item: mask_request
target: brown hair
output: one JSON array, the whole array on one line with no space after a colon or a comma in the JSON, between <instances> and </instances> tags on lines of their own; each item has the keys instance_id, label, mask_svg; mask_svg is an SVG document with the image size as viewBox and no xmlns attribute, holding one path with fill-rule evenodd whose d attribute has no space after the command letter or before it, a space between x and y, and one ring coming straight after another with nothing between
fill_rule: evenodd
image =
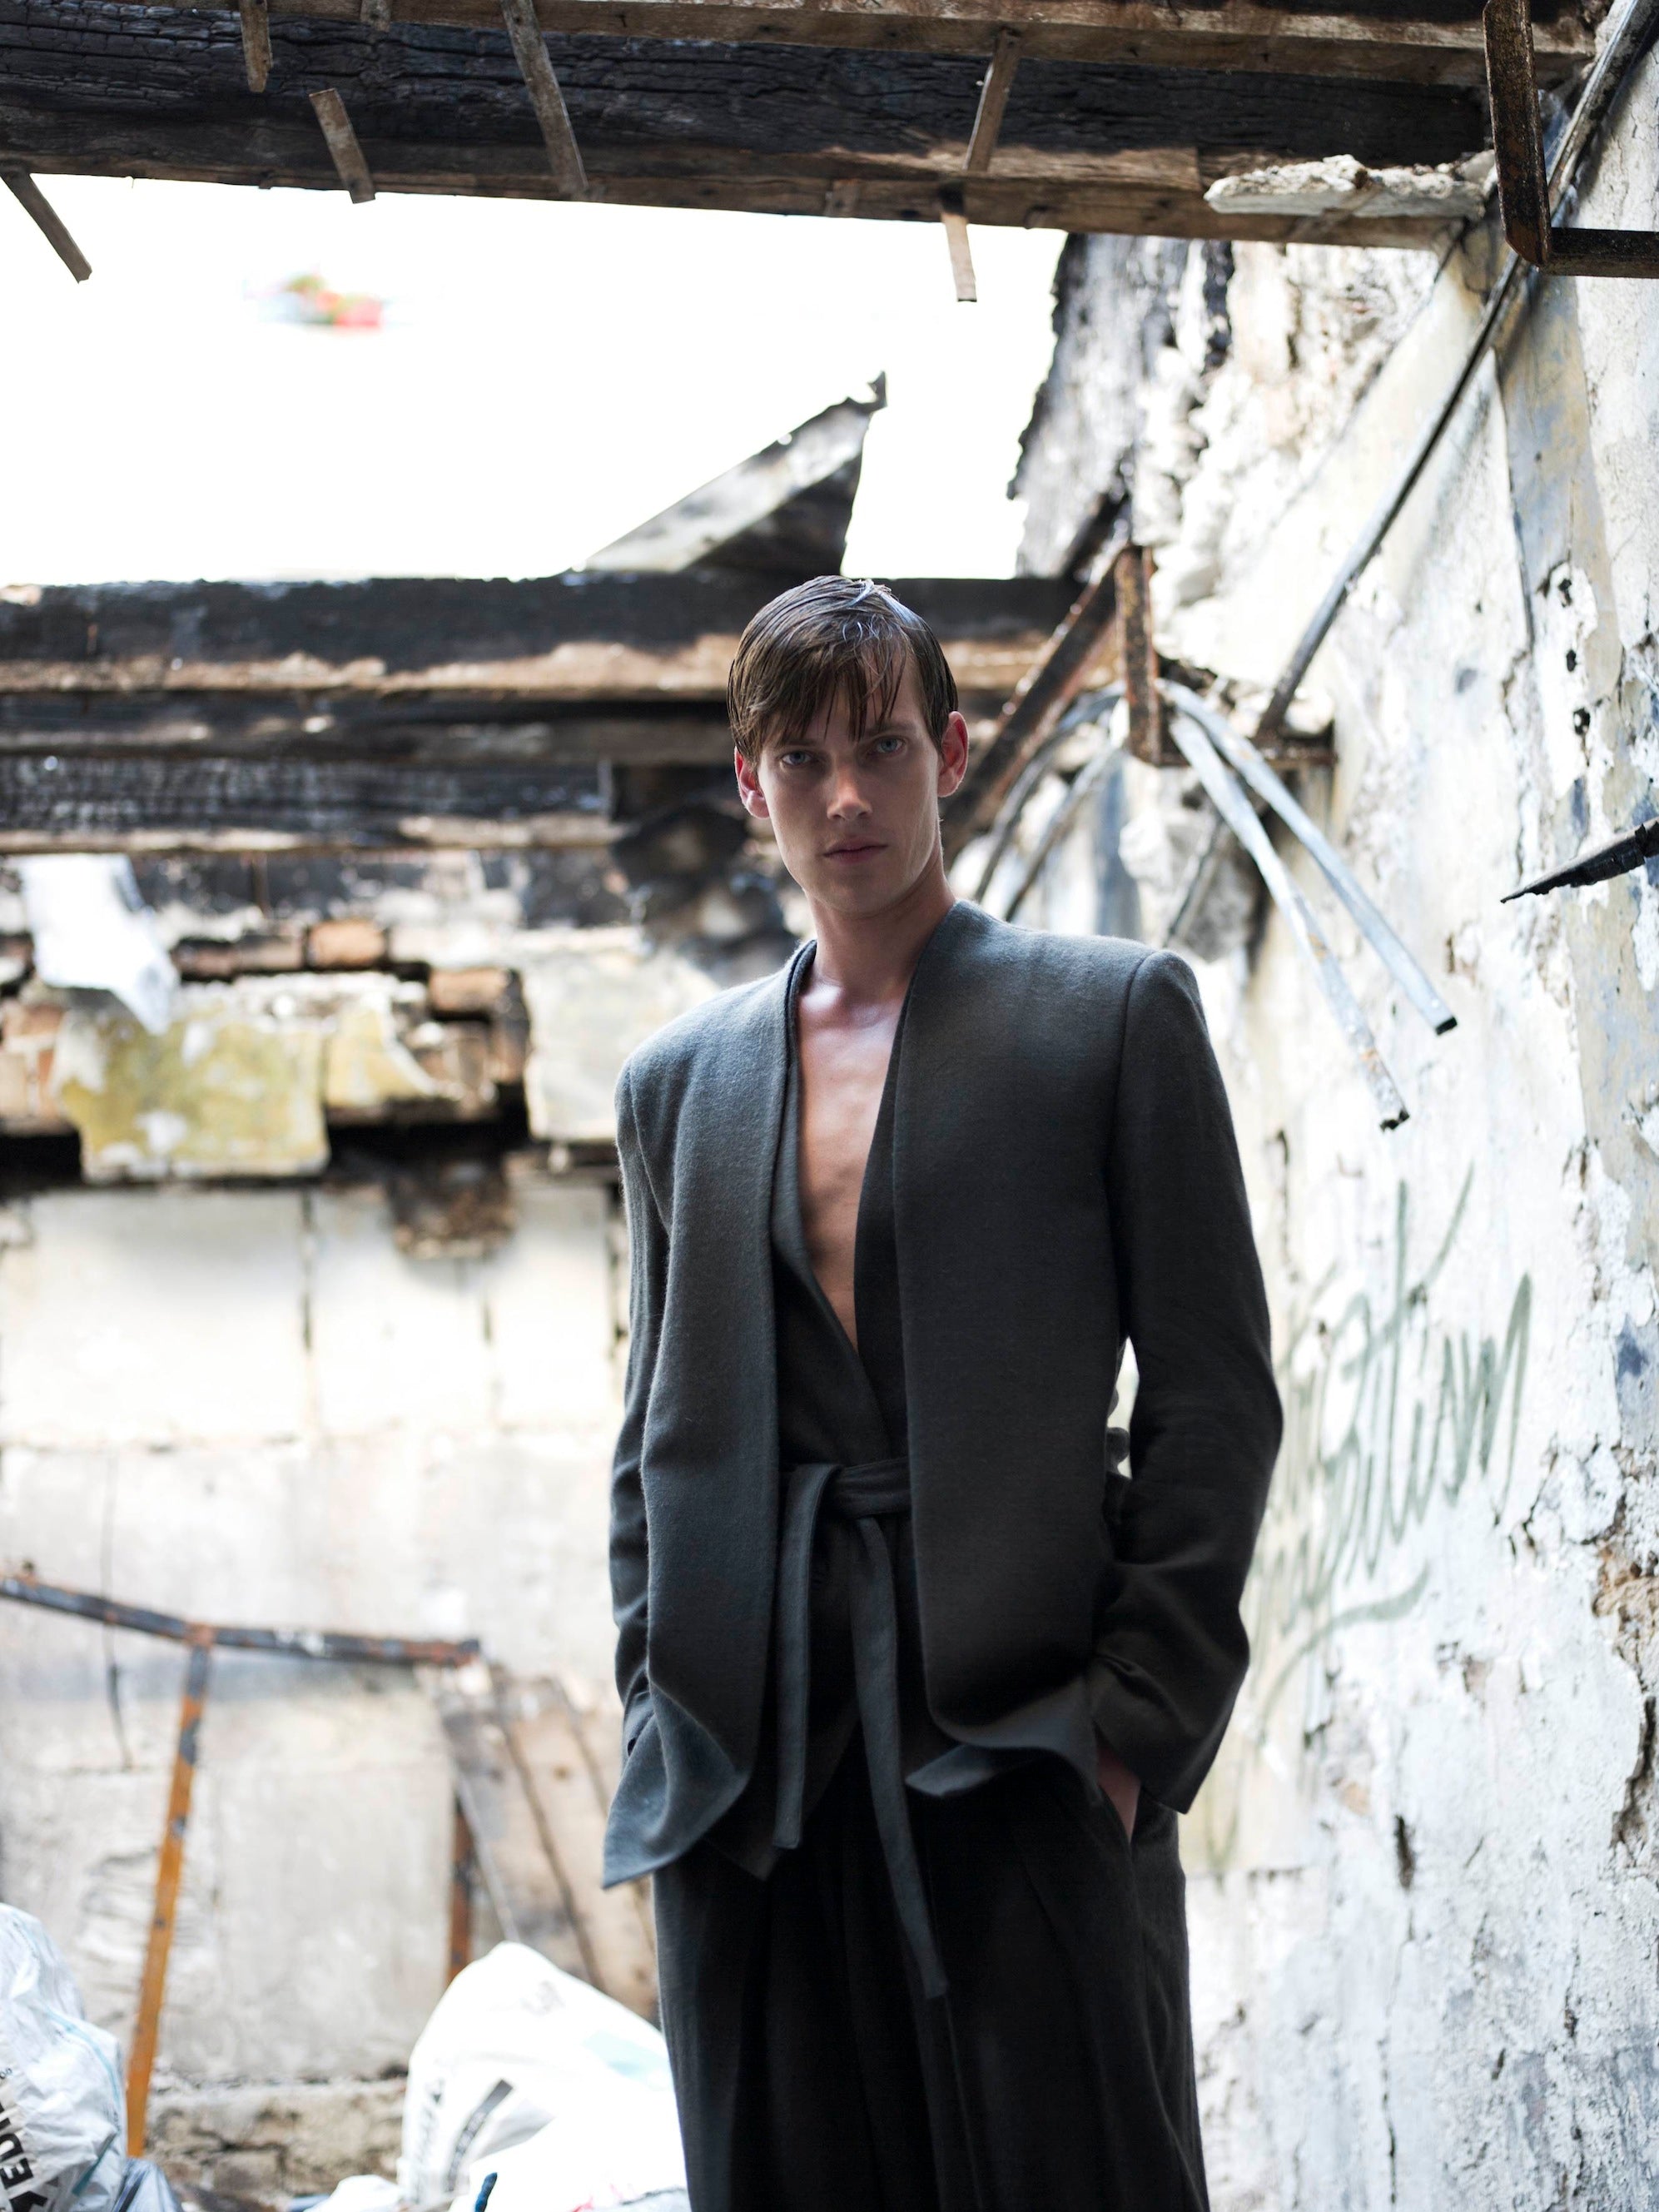
<instances>
[{"instance_id":1,"label":"brown hair","mask_svg":"<svg viewBox=\"0 0 1659 2212\"><path fill-rule=\"evenodd\" d=\"M865 580L823 575L776 596L755 615L743 633L727 680L727 711L735 744L752 764L769 738L787 742L799 738L826 706L839 701L850 707L858 732L891 713L908 667L914 667L929 734L940 745L949 716L957 708L957 688L936 636L927 623L884 586Z\"/></svg>"}]
</instances>

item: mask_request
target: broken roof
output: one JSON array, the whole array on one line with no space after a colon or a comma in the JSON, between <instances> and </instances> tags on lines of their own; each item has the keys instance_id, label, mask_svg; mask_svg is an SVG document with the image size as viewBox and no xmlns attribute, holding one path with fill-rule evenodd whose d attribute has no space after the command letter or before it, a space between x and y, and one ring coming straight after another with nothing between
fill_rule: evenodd
<instances>
[{"instance_id":1,"label":"broken roof","mask_svg":"<svg viewBox=\"0 0 1659 2212\"><path fill-rule=\"evenodd\" d=\"M1479 0L1372 0L1340 9L1127 0L910 0L901 9L824 0L543 0L537 14L555 73L532 96L504 21L530 0L270 0L266 88L250 91L238 12L228 7L155 7L124 0L0 0L0 142L17 169L336 188L368 189L590 198L644 204L936 220L944 192L973 222L1178 235L1422 244L1440 234L1451 211L1431 192L1419 206L1400 174L1467 161L1489 143ZM1274 212L1266 187L1213 204L1205 194L1224 178L1342 157L1395 179L1387 194ZM1558 84L1591 56L1590 8L1535 0L1534 38L1540 82ZM968 163L988 55L1000 33L1002 111ZM580 161L549 155L566 113ZM331 94L350 120L343 141Z\"/></svg>"}]
</instances>

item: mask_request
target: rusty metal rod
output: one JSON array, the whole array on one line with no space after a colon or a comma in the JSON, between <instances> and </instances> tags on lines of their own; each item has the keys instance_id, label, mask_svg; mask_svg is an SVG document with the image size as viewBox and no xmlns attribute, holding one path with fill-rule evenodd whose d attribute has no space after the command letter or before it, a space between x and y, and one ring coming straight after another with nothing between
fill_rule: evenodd
<instances>
[{"instance_id":1,"label":"rusty metal rod","mask_svg":"<svg viewBox=\"0 0 1659 2212\"><path fill-rule=\"evenodd\" d=\"M1529 0L1486 0L1483 20L1500 213L1507 241L1521 258L1549 274L1650 278L1659 276L1659 232L1556 226L1552 220L1550 186L1546 173L1536 83Z\"/></svg>"},{"instance_id":2,"label":"rusty metal rod","mask_svg":"<svg viewBox=\"0 0 1659 2212\"><path fill-rule=\"evenodd\" d=\"M1486 355L1494 346L1510 309L1530 294L1526 264L1511 253L1494 289L1464 362L1436 415L1348 554L1300 637L1255 727L1255 744L1267 746L1279 731L1285 714L1358 577L1370 564L1415 487ZM1586 152L1623 88L1629 72L1659 26L1659 0L1621 0L1550 170L1551 201L1559 213Z\"/></svg>"},{"instance_id":3,"label":"rusty metal rod","mask_svg":"<svg viewBox=\"0 0 1659 2212\"><path fill-rule=\"evenodd\" d=\"M456 1642L374 1637L332 1632L291 1631L201 1623L125 1604L98 1595L42 1583L32 1576L0 1576L0 1597L168 1640L230 1650L245 1650L283 1656L345 1663L459 1666L478 1657L481 1647L475 1639Z\"/></svg>"},{"instance_id":4,"label":"rusty metal rod","mask_svg":"<svg viewBox=\"0 0 1659 2212\"><path fill-rule=\"evenodd\" d=\"M158 2047L160 2024L184 1861L185 1847L212 1653L210 1632L201 1631L191 1636L180 1714L177 1749L157 1869L153 1911L148 1937L126 2083L127 2147L130 2156L141 2157L145 2148L149 2094Z\"/></svg>"},{"instance_id":5,"label":"rusty metal rod","mask_svg":"<svg viewBox=\"0 0 1659 2212\"><path fill-rule=\"evenodd\" d=\"M1213 805L1256 865L1298 948L1313 969L1334 1017L1358 1059L1385 1131L1409 1119L1407 1105L1383 1060L1372 1032L1306 901L1268 837L1246 791L1218 753L1201 724L1184 708L1170 717L1170 735L1199 778Z\"/></svg>"},{"instance_id":6,"label":"rusty metal rod","mask_svg":"<svg viewBox=\"0 0 1659 2212\"><path fill-rule=\"evenodd\" d=\"M1527 896L1540 895L1556 889L1586 887L1633 871L1659 855L1659 819L1637 823L1630 832L1584 853L1578 860L1522 884L1504 896L1501 902L1510 902Z\"/></svg>"},{"instance_id":7,"label":"rusty metal rod","mask_svg":"<svg viewBox=\"0 0 1659 2212\"><path fill-rule=\"evenodd\" d=\"M1455 1028L1456 1018L1414 958L1364 890L1342 858L1249 741L1231 728L1225 717L1187 687L1168 682L1162 686L1164 696L1200 723L1233 772L1277 813L1311 856L1356 923L1423 1018L1437 1035Z\"/></svg>"}]
</instances>

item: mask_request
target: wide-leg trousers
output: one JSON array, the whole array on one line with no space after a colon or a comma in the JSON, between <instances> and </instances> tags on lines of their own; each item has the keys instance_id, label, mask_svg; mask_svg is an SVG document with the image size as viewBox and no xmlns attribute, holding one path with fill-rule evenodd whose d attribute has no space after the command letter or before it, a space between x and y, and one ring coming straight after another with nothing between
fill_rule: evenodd
<instances>
[{"instance_id":1,"label":"wide-leg trousers","mask_svg":"<svg viewBox=\"0 0 1659 2212\"><path fill-rule=\"evenodd\" d=\"M855 1736L795 1850L758 1880L704 1842L654 1878L662 2012L682 2121L692 2212L1207 2212L1190 2030L1184 1894L1174 1814L1144 1797L1132 1844L1109 1803L1091 1803L1079 1778L1060 1760L1041 1757L954 1799L910 1797L913 1826L949 1992L924 1999L896 1914L874 1818L861 1740Z\"/></svg>"}]
</instances>

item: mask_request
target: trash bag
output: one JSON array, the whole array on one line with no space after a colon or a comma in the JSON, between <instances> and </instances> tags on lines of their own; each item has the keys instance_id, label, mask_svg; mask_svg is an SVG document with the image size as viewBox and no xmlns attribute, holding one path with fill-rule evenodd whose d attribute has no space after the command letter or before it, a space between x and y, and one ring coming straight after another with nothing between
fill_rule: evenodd
<instances>
[{"instance_id":1,"label":"trash bag","mask_svg":"<svg viewBox=\"0 0 1659 2212\"><path fill-rule=\"evenodd\" d=\"M181 2212L179 2199L161 2170L149 2160L133 2158L128 2160L112 2212Z\"/></svg>"},{"instance_id":2,"label":"trash bag","mask_svg":"<svg viewBox=\"0 0 1659 2212\"><path fill-rule=\"evenodd\" d=\"M633 2013L522 1945L504 1942L455 1978L410 2053L398 2185L410 2212L434 2212L453 2203L457 2212L471 2212L488 2175L494 2173L488 2212L578 2212L578 2208L635 2205L671 2212L687 2184L665 2045L659 2033Z\"/></svg>"},{"instance_id":3,"label":"trash bag","mask_svg":"<svg viewBox=\"0 0 1659 2212\"><path fill-rule=\"evenodd\" d=\"M0 2191L12 2212L112 2212L126 2172L125 2099L115 2039L87 2021L68 1967L40 1922L18 1909L0 1905Z\"/></svg>"}]
</instances>

